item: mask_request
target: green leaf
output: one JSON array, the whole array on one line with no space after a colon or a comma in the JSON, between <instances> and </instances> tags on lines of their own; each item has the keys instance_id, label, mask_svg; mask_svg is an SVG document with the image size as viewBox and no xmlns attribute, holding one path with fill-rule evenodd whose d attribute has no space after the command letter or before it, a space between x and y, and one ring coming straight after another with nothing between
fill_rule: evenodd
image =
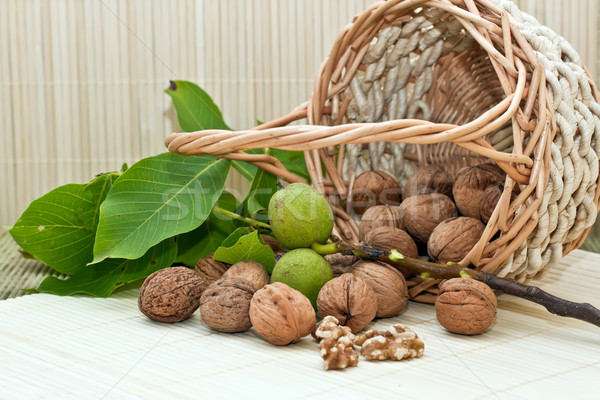
<instances>
[{"instance_id":1,"label":"green leaf","mask_svg":"<svg viewBox=\"0 0 600 400\"><path fill-rule=\"evenodd\" d=\"M21 216L10 231L13 238L23 250L62 274L75 274L93 259L94 235L98 220L98 211L102 202L110 189L114 178L114 174L110 173L99 176L87 184L70 184L59 187L33 201Z\"/></svg>"},{"instance_id":2,"label":"green leaf","mask_svg":"<svg viewBox=\"0 0 600 400\"><path fill-rule=\"evenodd\" d=\"M218 107L204 90L192 82L179 80L170 82L170 87L164 90L171 98L177 114L177 118L180 126L185 132L190 132L209 129L217 129L232 130L226 124Z\"/></svg>"},{"instance_id":3,"label":"green leaf","mask_svg":"<svg viewBox=\"0 0 600 400\"><path fill-rule=\"evenodd\" d=\"M239 161L236 160L232 161L232 165L242 176L248 180L252 180L258 168L253 165L243 161Z\"/></svg>"},{"instance_id":4,"label":"green leaf","mask_svg":"<svg viewBox=\"0 0 600 400\"><path fill-rule=\"evenodd\" d=\"M170 266L175 258L177 248L172 237L153 247L142 257L136 260L118 259L108 259L94 265L87 266L66 280L59 279L55 277L48 277L44 279L37 289L38 292L43 292L66 296L78 293L83 293L100 297L108 297L117 289L146 277L157 270Z\"/></svg>"},{"instance_id":5,"label":"green leaf","mask_svg":"<svg viewBox=\"0 0 600 400\"><path fill-rule=\"evenodd\" d=\"M225 239L223 241L220 246L221 247L232 247L241 237L250 233L250 229L247 227L239 227L234 231Z\"/></svg>"},{"instance_id":6,"label":"green leaf","mask_svg":"<svg viewBox=\"0 0 600 400\"><path fill-rule=\"evenodd\" d=\"M247 260L253 260L258 262L264 266L268 273L271 273L275 264L274 254L271 248L263 243L263 241L256 230L251 233L243 236L238 239L235 244L229 247L222 246L217 249L213 257L216 260L230 264L234 264L240 261Z\"/></svg>"},{"instance_id":7,"label":"green leaf","mask_svg":"<svg viewBox=\"0 0 600 400\"><path fill-rule=\"evenodd\" d=\"M137 259L144 255L149 249L167 238L195 229L204 222L221 193L227 176L230 164L228 160L206 156L202 157L184 156L171 153L165 153L138 161L133 165L115 181L110 192L100 208L100 218L94 246L94 264L108 258L116 258Z\"/></svg>"},{"instance_id":8,"label":"green leaf","mask_svg":"<svg viewBox=\"0 0 600 400\"><path fill-rule=\"evenodd\" d=\"M217 213L211 212L206 221L198 228L192 231L178 236L177 238L178 254L175 262L179 262L191 267L195 265L198 260L215 251L228 236L233 231L236 229L236 220ZM217 203L218 206L229 211L235 212L238 206L238 201L230 192L223 192Z\"/></svg>"},{"instance_id":9,"label":"green leaf","mask_svg":"<svg viewBox=\"0 0 600 400\"><path fill-rule=\"evenodd\" d=\"M182 130L186 132L191 132L209 129L215 129L232 130L225 122L219 109L207 92L194 83L187 81L171 81L170 86L165 91L172 99L174 107L176 111L179 124ZM257 167L242 161L233 161L232 165L242 176L251 181L256 172Z\"/></svg>"},{"instance_id":10,"label":"green leaf","mask_svg":"<svg viewBox=\"0 0 600 400\"><path fill-rule=\"evenodd\" d=\"M270 173L258 168L250 188L243 203L243 214L262 222L268 222L268 218L261 211L267 210L270 198L277 190L277 186L278 178Z\"/></svg>"}]
</instances>

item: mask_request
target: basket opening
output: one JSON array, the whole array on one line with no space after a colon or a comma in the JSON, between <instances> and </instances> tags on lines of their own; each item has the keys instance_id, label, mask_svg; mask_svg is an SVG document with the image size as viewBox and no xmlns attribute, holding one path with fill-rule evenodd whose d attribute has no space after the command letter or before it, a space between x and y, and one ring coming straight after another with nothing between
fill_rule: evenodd
<instances>
[{"instance_id":1,"label":"basket opening","mask_svg":"<svg viewBox=\"0 0 600 400\"><path fill-rule=\"evenodd\" d=\"M488 54L472 37L454 16L438 8L420 7L398 17L385 24L367 44L368 48L362 60L344 94L351 99L342 122L379 122L398 119L419 119L439 123L463 125L474 120L504 100L506 96ZM393 174L402 182L409 176L417 165L442 165L454 172L462 167L488 161L483 157L465 150L451 143L442 142L433 144L376 143L365 145L349 145L354 156L363 155L349 168L357 174L369 168L382 169ZM512 130L509 124L485 137L499 151L512 152ZM403 154L402 160L397 160L398 154Z\"/></svg>"}]
</instances>

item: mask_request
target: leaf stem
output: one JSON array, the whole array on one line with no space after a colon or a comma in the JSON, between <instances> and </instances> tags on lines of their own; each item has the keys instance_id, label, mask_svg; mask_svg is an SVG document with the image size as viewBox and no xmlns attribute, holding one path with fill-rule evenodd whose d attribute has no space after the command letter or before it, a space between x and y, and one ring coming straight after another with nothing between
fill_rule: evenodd
<instances>
[{"instance_id":1,"label":"leaf stem","mask_svg":"<svg viewBox=\"0 0 600 400\"><path fill-rule=\"evenodd\" d=\"M271 226L267 224L248 217L244 217L236 213L227 210L217 206L214 206L213 209L214 212L233 218L246 223L251 226L271 230Z\"/></svg>"}]
</instances>

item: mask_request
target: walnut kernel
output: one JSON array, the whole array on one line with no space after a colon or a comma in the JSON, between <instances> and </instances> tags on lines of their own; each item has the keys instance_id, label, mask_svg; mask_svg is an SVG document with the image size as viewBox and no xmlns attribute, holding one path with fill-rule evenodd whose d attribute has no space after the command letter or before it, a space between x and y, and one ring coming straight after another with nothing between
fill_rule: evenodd
<instances>
[{"instance_id":1,"label":"walnut kernel","mask_svg":"<svg viewBox=\"0 0 600 400\"><path fill-rule=\"evenodd\" d=\"M351 331L347 326L340 326L338 320L332 316L326 316L315 328L312 335L320 341L319 346L320 354L324 361L324 368L327 370L337 370L358 365L359 357L353 345L354 337Z\"/></svg>"},{"instance_id":2,"label":"walnut kernel","mask_svg":"<svg viewBox=\"0 0 600 400\"><path fill-rule=\"evenodd\" d=\"M416 358L421 357L424 351L424 343L413 330L397 323L385 331L381 331L371 330L359 335L355 339L355 345L361 347L361 353L367 360L384 360L389 359L398 361L404 359Z\"/></svg>"}]
</instances>

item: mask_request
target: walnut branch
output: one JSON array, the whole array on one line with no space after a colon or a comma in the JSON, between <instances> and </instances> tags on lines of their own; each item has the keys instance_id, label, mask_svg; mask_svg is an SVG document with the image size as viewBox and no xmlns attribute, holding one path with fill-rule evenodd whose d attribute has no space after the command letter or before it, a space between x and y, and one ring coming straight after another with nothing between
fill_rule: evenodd
<instances>
[{"instance_id":1,"label":"walnut branch","mask_svg":"<svg viewBox=\"0 0 600 400\"><path fill-rule=\"evenodd\" d=\"M563 299L548 293L537 287L522 284L510 279L502 278L487 272L483 272L472 268L464 267L458 264L439 264L403 256L395 250L390 251L373 248L368 246L351 244L339 240L323 245L313 244L312 248L321 254L341 253L347 255L354 255L360 258L384 262L407 274L417 273L426 276L438 279L448 279L460 277L466 274L475 279L483 282L493 289L531 301L544 306L551 314L578 319L600 327L600 310L588 303L578 303Z\"/></svg>"}]
</instances>

